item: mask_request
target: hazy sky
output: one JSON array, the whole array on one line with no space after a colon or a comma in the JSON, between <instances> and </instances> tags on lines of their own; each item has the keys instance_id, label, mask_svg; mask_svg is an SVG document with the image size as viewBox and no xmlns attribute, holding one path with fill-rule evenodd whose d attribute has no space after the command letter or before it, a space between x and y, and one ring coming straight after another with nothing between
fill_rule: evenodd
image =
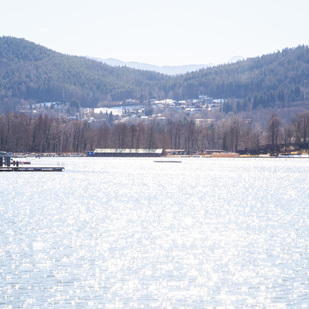
<instances>
[{"instance_id":1,"label":"hazy sky","mask_svg":"<svg viewBox=\"0 0 309 309\"><path fill-rule=\"evenodd\" d=\"M115 58L126 61L136 61L159 65L212 64L224 63L234 56L252 57L277 51L287 47L295 47L301 44L309 45L309 0L304 0L0 0L0 35L24 38L52 49L66 54L106 58Z\"/></svg>"}]
</instances>

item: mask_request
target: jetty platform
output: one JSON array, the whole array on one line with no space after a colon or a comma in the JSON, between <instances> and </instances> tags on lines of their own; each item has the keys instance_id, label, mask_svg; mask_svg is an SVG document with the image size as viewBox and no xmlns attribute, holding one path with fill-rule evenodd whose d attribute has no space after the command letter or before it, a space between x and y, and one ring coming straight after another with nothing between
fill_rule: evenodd
<instances>
[{"instance_id":1,"label":"jetty platform","mask_svg":"<svg viewBox=\"0 0 309 309\"><path fill-rule=\"evenodd\" d=\"M64 170L64 167L50 167L52 166L44 167L38 167L26 166L28 167L22 166L17 166L19 167L13 166L8 167L6 166L2 166L4 167L0 167L0 172L60 172Z\"/></svg>"},{"instance_id":2,"label":"jetty platform","mask_svg":"<svg viewBox=\"0 0 309 309\"><path fill-rule=\"evenodd\" d=\"M31 162L22 162L13 160L11 154L6 152L0 151L0 172L60 172L64 170L64 166L25 166L22 164L31 164Z\"/></svg>"}]
</instances>

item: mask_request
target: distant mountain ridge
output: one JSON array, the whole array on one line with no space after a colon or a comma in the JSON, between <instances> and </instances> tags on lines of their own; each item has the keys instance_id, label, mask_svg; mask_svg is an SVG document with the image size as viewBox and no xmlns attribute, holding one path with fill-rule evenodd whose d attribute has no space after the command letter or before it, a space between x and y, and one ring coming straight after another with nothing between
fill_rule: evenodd
<instances>
[{"instance_id":1,"label":"distant mountain ridge","mask_svg":"<svg viewBox=\"0 0 309 309\"><path fill-rule=\"evenodd\" d=\"M202 69L206 69L214 66L213 63L203 64L195 64L170 66L164 65L166 66L159 66L145 63L137 62L131 62L133 61L128 62L113 58L102 59L100 58L93 58L89 57L90 59L98 61L114 67L127 67L136 69L140 70L144 70L151 71L163 74L172 76L177 75L181 75L197 71ZM226 64L235 63L246 59L242 56L234 56L227 61Z\"/></svg>"},{"instance_id":2,"label":"distant mountain ridge","mask_svg":"<svg viewBox=\"0 0 309 309\"><path fill-rule=\"evenodd\" d=\"M231 58L230 58L228 62L230 64L231 63L235 63L239 61L245 60L245 57L241 56L235 56Z\"/></svg>"},{"instance_id":3,"label":"distant mountain ridge","mask_svg":"<svg viewBox=\"0 0 309 309\"><path fill-rule=\"evenodd\" d=\"M136 69L141 70L153 71L159 73L172 76L175 75L179 75L200 70L200 69L204 69L212 66L212 64L194 64L190 65L170 66L158 66L150 64L143 63L137 62L127 62L120 60L112 58L103 59L97 58L89 58L100 62L101 62L114 67L127 67Z\"/></svg>"}]
</instances>

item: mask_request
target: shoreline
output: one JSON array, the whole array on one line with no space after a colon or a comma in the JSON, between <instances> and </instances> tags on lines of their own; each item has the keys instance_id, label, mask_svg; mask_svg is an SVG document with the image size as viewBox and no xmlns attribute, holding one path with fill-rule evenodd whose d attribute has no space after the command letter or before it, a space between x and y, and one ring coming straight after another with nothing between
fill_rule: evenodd
<instances>
[{"instance_id":1,"label":"shoreline","mask_svg":"<svg viewBox=\"0 0 309 309\"><path fill-rule=\"evenodd\" d=\"M225 153L218 153L199 155L169 155L159 157L161 158L193 158L191 159L200 158L233 158L237 159L238 158L255 159L262 158L260 159L267 158L309 158L309 153L295 154L288 154L290 155L282 154L277 155L279 156L263 155L240 155L237 153L231 153L227 152ZM15 158L46 158L53 157L57 158L64 157L80 157L78 158L86 157L90 157L85 153L11 153L11 156ZM115 158L119 156L117 156L110 156ZM124 156L124 158L129 158L129 156L127 157ZM142 157L134 157L137 158L144 158Z\"/></svg>"}]
</instances>

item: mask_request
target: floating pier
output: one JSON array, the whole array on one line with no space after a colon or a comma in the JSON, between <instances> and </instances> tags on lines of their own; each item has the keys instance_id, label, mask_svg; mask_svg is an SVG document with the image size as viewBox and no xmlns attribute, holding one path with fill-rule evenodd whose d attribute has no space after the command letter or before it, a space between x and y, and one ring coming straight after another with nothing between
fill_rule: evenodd
<instances>
[{"instance_id":1,"label":"floating pier","mask_svg":"<svg viewBox=\"0 0 309 309\"><path fill-rule=\"evenodd\" d=\"M60 166L42 166L44 167L36 166L23 166L23 162L15 161L12 160L12 155L9 154L5 152L0 152L0 172L60 172L64 170L64 167ZM25 164L30 164L30 162L25 162Z\"/></svg>"},{"instance_id":2,"label":"floating pier","mask_svg":"<svg viewBox=\"0 0 309 309\"><path fill-rule=\"evenodd\" d=\"M13 167L15 166L8 167L4 166L6 167L0 167L0 172L60 172L64 170L64 167L28 167L30 166L24 167L25 166Z\"/></svg>"}]
</instances>

